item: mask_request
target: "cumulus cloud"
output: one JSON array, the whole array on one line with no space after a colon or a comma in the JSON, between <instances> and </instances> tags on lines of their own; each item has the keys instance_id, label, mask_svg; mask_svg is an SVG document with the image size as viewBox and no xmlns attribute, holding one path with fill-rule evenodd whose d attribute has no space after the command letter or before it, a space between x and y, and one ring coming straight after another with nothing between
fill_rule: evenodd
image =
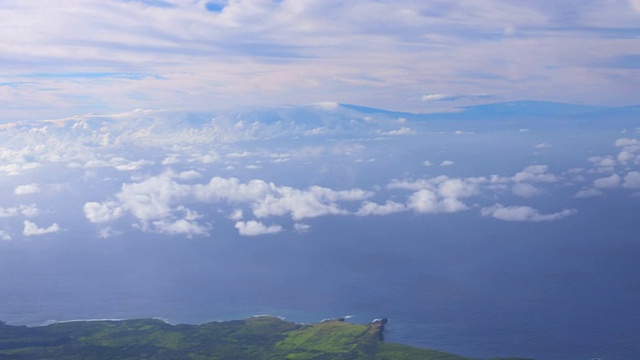
<instances>
[{"instance_id":1,"label":"cumulus cloud","mask_svg":"<svg viewBox=\"0 0 640 360\"><path fill-rule=\"evenodd\" d=\"M245 236L257 236L267 234L275 234L284 230L280 225L275 225L267 226L260 222L253 220L249 221L240 221L236 222L235 226L238 230L240 235Z\"/></svg>"},{"instance_id":2,"label":"cumulus cloud","mask_svg":"<svg viewBox=\"0 0 640 360\"><path fill-rule=\"evenodd\" d=\"M61 230L58 224L55 223L48 227L44 228L40 228L35 223L25 220L23 223L24 226L23 231L23 236L33 236L49 234L58 232Z\"/></svg>"},{"instance_id":3,"label":"cumulus cloud","mask_svg":"<svg viewBox=\"0 0 640 360\"><path fill-rule=\"evenodd\" d=\"M513 185L512 190L513 194L517 196L524 197L531 197L536 196L542 193L542 191L534 186L528 183L522 183L518 182Z\"/></svg>"},{"instance_id":4,"label":"cumulus cloud","mask_svg":"<svg viewBox=\"0 0 640 360\"><path fill-rule=\"evenodd\" d=\"M491 207L486 207L481 209L482 216L492 217L500 220L509 221L533 222L556 221L576 214L578 210L572 209L566 209L559 212L548 214L541 214L538 210L528 206L504 206L498 203Z\"/></svg>"},{"instance_id":5,"label":"cumulus cloud","mask_svg":"<svg viewBox=\"0 0 640 360\"><path fill-rule=\"evenodd\" d=\"M0 240L4 241L8 241L12 239L11 235L7 232L3 230L0 230Z\"/></svg>"},{"instance_id":6,"label":"cumulus cloud","mask_svg":"<svg viewBox=\"0 0 640 360\"><path fill-rule=\"evenodd\" d=\"M455 164L455 162L450 160L445 160L440 163L440 166L450 166Z\"/></svg>"},{"instance_id":7,"label":"cumulus cloud","mask_svg":"<svg viewBox=\"0 0 640 360\"><path fill-rule=\"evenodd\" d=\"M367 201L363 203L359 210L354 214L358 216L381 215L387 215L407 210L404 204L388 200L386 203L381 205L376 203Z\"/></svg>"},{"instance_id":8,"label":"cumulus cloud","mask_svg":"<svg viewBox=\"0 0 640 360\"><path fill-rule=\"evenodd\" d=\"M617 174L613 174L610 176L596 179L593 183L594 187L599 189L606 188L615 188L620 186L621 182L621 177Z\"/></svg>"},{"instance_id":9,"label":"cumulus cloud","mask_svg":"<svg viewBox=\"0 0 640 360\"><path fill-rule=\"evenodd\" d=\"M95 202L91 202L85 203L83 209L85 215L90 222L95 223L103 223L112 221L120 217L124 214L124 209L117 203L113 201L108 201L101 203Z\"/></svg>"},{"instance_id":10,"label":"cumulus cloud","mask_svg":"<svg viewBox=\"0 0 640 360\"><path fill-rule=\"evenodd\" d=\"M625 175L624 180L622 186L626 188L633 189L640 189L640 172L636 171L631 171Z\"/></svg>"},{"instance_id":11,"label":"cumulus cloud","mask_svg":"<svg viewBox=\"0 0 640 360\"><path fill-rule=\"evenodd\" d=\"M558 181L558 177L554 175L547 172L548 168L547 165L532 165L528 166L520 172L516 173L511 179L512 181L517 182L543 182L552 183Z\"/></svg>"},{"instance_id":12,"label":"cumulus cloud","mask_svg":"<svg viewBox=\"0 0 640 360\"><path fill-rule=\"evenodd\" d=\"M191 237L195 235L208 235L208 228L199 224L193 220L186 218L181 218L183 219L171 220L163 219L152 222L154 227L154 231L159 232L164 234L177 235L186 235L187 237Z\"/></svg>"},{"instance_id":13,"label":"cumulus cloud","mask_svg":"<svg viewBox=\"0 0 640 360\"><path fill-rule=\"evenodd\" d=\"M29 184L25 185L21 185L16 187L14 191L15 195L22 195L38 193L40 190L39 186L36 184Z\"/></svg>"},{"instance_id":14,"label":"cumulus cloud","mask_svg":"<svg viewBox=\"0 0 640 360\"><path fill-rule=\"evenodd\" d=\"M338 204L344 201L361 201L370 197L373 193L359 189L338 190L317 186L301 189L268 183L262 180L254 179L244 183L235 178L213 177L208 183L191 185L179 183L176 179L181 180L181 176L168 171L158 176L148 178L139 182L123 184L120 192L115 195L115 199L102 202L89 202L84 205L85 216L93 223L106 223L122 217L125 213L129 213L140 222L138 228L144 231L153 231L171 234L201 235L207 233L208 227L200 224L202 217L182 206L185 201L208 203L247 204L257 218L264 218L274 216L290 216L295 222L302 219L328 215L344 215L350 213ZM239 207L231 213L230 218L238 222L243 230L249 226L248 231L257 227L253 222L242 222L243 212Z\"/></svg>"},{"instance_id":15,"label":"cumulus cloud","mask_svg":"<svg viewBox=\"0 0 640 360\"><path fill-rule=\"evenodd\" d=\"M13 207L6 208L0 207L0 218L14 217L20 215L30 217L37 215L38 209L34 203L30 205L21 205Z\"/></svg>"},{"instance_id":16,"label":"cumulus cloud","mask_svg":"<svg viewBox=\"0 0 640 360\"><path fill-rule=\"evenodd\" d=\"M184 171L178 174L177 177L178 179L185 180L192 180L197 179L202 177L202 176L199 172L192 170L188 170L190 171Z\"/></svg>"}]
</instances>

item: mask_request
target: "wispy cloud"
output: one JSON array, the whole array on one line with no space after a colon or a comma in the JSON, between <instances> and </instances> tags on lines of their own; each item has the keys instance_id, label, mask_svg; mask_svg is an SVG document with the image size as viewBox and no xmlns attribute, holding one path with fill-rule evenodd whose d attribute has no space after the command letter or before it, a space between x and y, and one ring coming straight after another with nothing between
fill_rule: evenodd
<instances>
[{"instance_id":1,"label":"wispy cloud","mask_svg":"<svg viewBox=\"0 0 640 360\"><path fill-rule=\"evenodd\" d=\"M628 53L636 44L637 0L605 2L570 2L570 6L545 1L521 3L486 1L417 2L406 0L390 3L361 0L351 2L237 1L218 3L203 1L121 1L69 0L63 7L53 3L24 2L2 6L3 28L11 30L0 51L4 70L0 82L5 106L3 122L15 117L56 116L147 108L207 108L239 103L307 103L336 99L347 102L417 110L429 109L429 101L474 102L486 96L505 99L542 98L573 102L630 103L639 88L632 75L638 69L637 54ZM604 62L601 54L587 51L595 47L608 50ZM590 64L601 64L587 72L581 70ZM607 76L612 70L621 76Z\"/></svg>"},{"instance_id":2,"label":"wispy cloud","mask_svg":"<svg viewBox=\"0 0 640 360\"><path fill-rule=\"evenodd\" d=\"M484 216L489 216L500 220L509 221L535 222L554 221L577 214L577 210L573 209L566 209L555 213L543 214L536 209L528 206L504 206L501 204L496 204L491 207L486 207L481 210L481 214Z\"/></svg>"}]
</instances>

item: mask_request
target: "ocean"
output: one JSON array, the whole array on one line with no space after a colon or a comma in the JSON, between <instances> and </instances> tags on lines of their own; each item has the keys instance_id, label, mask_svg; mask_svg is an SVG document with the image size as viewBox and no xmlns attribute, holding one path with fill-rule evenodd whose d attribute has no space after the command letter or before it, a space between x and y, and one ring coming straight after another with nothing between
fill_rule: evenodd
<instances>
[{"instance_id":1,"label":"ocean","mask_svg":"<svg viewBox=\"0 0 640 360\"><path fill-rule=\"evenodd\" d=\"M156 317L172 323L197 323L244 318L259 314L279 315L291 321L309 323L332 317L349 316L351 322L365 323L382 316L390 319L385 336L387 341L437 349L473 357L516 356L547 360L624 360L640 358L640 244L636 243L640 229L637 218L640 203L621 196L604 198L578 209L581 215L546 224L497 221L471 213L427 215L399 214L379 218L337 217L310 219L311 231L303 234L287 232L269 237L238 237L232 226L217 222L212 237L188 239L140 233L138 237L98 239L89 231L68 233L64 239L1 242L0 247L0 318L10 324L40 325L52 320Z\"/></svg>"}]
</instances>

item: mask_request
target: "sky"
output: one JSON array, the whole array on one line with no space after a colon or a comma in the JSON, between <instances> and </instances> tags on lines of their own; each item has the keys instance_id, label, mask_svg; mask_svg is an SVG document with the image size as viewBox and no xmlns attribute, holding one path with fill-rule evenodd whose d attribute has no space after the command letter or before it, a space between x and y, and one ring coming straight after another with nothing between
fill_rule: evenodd
<instances>
[{"instance_id":1,"label":"sky","mask_svg":"<svg viewBox=\"0 0 640 360\"><path fill-rule=\"evenodd\" d=\"M390 335L413 344L463 351L470 356L519 355L541 359L640 358L637 339L640 332L638 246L640 199L640 41L640 0L492 1L332 1L289 0L273 1L124 0L0 1L0 284L0 320L31 325L54 319L161 317L193 322L244 317L259 313L289 314L306 322L360 311L359 322L390 314L398 326Z\"/></svg>"},{"instance_id":2,"label":"sky","mask_svg":"<svg viewBox=\"0 0 640 360\"><path fill-rule=\"evenodd\" d=\"M136 109L208 110L250 105L309 104L328 100L407 111L430 112L471 104L530 99L601 105L629 105L637 103L639 68L640 4L639 0L538 1L363 1L257 0L253 1L147 0L66 0L62 2L44 1L32 2L0 1L0 91L1 121L61 117L91 113L105 114Z\"/></svg>"}]
</instances>

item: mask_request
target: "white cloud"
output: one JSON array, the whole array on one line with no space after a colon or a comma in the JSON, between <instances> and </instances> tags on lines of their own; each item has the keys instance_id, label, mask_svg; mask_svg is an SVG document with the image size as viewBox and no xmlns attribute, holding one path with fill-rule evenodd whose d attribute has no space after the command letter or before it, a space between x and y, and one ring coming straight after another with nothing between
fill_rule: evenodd
<instances>
[{"instance_id":1,"label":"white cloud","mask_svg":"<svg viewBox=\"0 0 640 360\"><path fill-rule=\"evenodd\" d=\"M581 190L577 192L574 196L576 198L587 198L600 196L605 195L600 190L593 188L589 188L587 189Z\"/></svg>"},{"instance_id":2,"label":"white cloud","mask_svg":"<svg viewBox=\"0 0 640 360\"><path fill-rule=\"evenodd\" d=\"M489 217L493 217L500 220L509 221L538 222L559 220L576 214L578 210L572 209L566 209L559 212L548 214L541 214L538 210L528 206L508 206L506 207L500 204L496 204L491 207L486 207L481 209L481 215Z\"/></svg>"},{"instance_id":3,"label":"white cloud","mask_svg":"<svg viewBox=\"0 0 640 360\"><path fill-rule=\"evenodd\" d=\"M595 180L594 180L593 184L595 188L615 188L620 186L621 182L621 178L618 174L614 174L608 177L599 178Z\"/></svg>"},{"instance_id":4,"label":"white cloud","mask_svg":"<svg viewBox=\"0 0 640 360\"><path fill-rule=\"evenodd\" d=\"M299 233L304 233L308 232L311 228L311 226L307 224L303 223L294 223L294 230Z\"/></svg>"},{"instance_id":5,"label":"white cloud","mask_svg":"<svg viewBox=\"0 0 640 360\"><path fill-rule=\"evenodd\" d=\"M21 185L16 187L14 191L16 195L22 195L38 193L40 190L39 186L36 184L29 184L25 185Z\"/></svg>"},{"instance_id":6,"label":"white cloud","mask_svg":"<svg viewBox=\"0 0 640 360\"><path fill-rule=\"evenodd\" d=\"M439 101L445 99L449 97L449 95L440 93L436 94L431 94L423 95L421 98L422 101Z\"/></svg>"},{"instance_id":7,"label":"white cloud","mask_svg":"<svg viewBox=\"0 0 640 360\"><path fill-rule=\"evenodd\" d=\"M387 215L399 212L405 211L407 207L403 204L392 201L388 201L382 205L373 202L365 201L355 215L359 216L380 215Z\"/></svg>"},{"instance_id":8,"label":"white cloud","mask_svg":"<svg viewBox=\"0 0 640 360\"><path fill-rule=\"evenodd\" d=\"M116 231L110 227L104 227L106 228L101 228L98 233L98 237L104 239L109 238L115 236L117 236L121 234L121 232L117 231Z\"/></svg>"},{"instance_id":9,"label":"white cloud","mask_svg":"<svg viewBox=\"0 0 640 360\"><path fill-rule=\"evenodd\" d=\"M439 213L446 212L448 213L462 211L469 208L456 197L440 197L430 190L426 189L422 189L412 194L409 198L407 205L410 208L419 213Z\"/></svg>"},{"instance_id":10,"label":"white cloud","mask_svg":"<svg viewBox=\"0 0 640 360\"><path fill-rule=\"evenodd\" d=\"M185 235L189 237L196 235L208 235L208 228L204 226L199 225L194 219L183 218L181 219L173 220L163 219L151 222L154 227L154 231L165 234L176 235Z\"/></svg>"},{"instance_id":11,"label":"white cloud","mask_svg":"<svg viewBox=\"0 0 640 360\"><path fill-rule=\"evenodd\" d=\"M242 183L236 178L213 177L208 183L189 185L177 183L174 179L180 176L168 171L158 176L149 178L136 183L124 183L120 192L115 195L115 199L102 202L89 202L84 205L85 216L93 223L106 223L122 217L126 212L130 213L139 221L138 228L144 231L153 231L171 234L199 235L207 233L208 227L200 223L201 216L185 208L181 204L187 201L208 203L249 204L255 217L264 218L274 216L289 216L296 221L306 218L328 215L344 215L350 213L338 204L344 201L362 201L372 196L372 192L356 189L339 191L319 186L313 186L305 190L284 186L280 186L257 179ZM229 216L243 227L257 225L250 222L242 222L243 211L238 208ZM186 212L187 216L180 215Z\"/></svg>"},{"instance_id":12,"label":"white cloud","mask_svg":"<svg viewBox=\"0 0 640 360\"><path fill-rule=\"evenodd\" d=\"M120 217L124 214L124 209L117 203L113 201L108 201L103 203L93 202L89 202L84 204L83 210L85 215L90 222L95 223L103 223L112 221Z\"/></svg>"},{"instance_id":13,"label":"white cloud","mask_svg":"<svg viewBox=\"0 0 640 360\"><path fill-rule=\"evenodd\" d=\"M235 209L229 216L228 218L232 220L238 221L242 219L243 219L243 210L241 209Z\"/></svg>"},{"instance_id":14,"label":"white cloud","mask_svg":"<svg viewBox=\"0 0 640 360\"><path fill-rule=\"evenodd\" d=\"M235 226L238 230L240 235L245 236L257 236L267 234L275 234L280 232L284 229L279 225L275 225L267 226L260 222L253 220L248 221L240 221L236 222Z\"/></svg>"},{"instance_id":15,"label":"white cloud","mask_svg":"<svg viewBox=\"0 0 640 360\"><path fill-rule=\"evenodd\" d=\"M19 175L26 171L35 169L41 166L39 163L31 162L25 163L15 163L7 165L0 166L0 171L4 171L8 175L14 176Z\"/></svg>"},{"instance_id":16,"label":"white cloud","mask_svg":"<svg viewBox=\"0 0 640 360\"><path fill-rule=\"evenodd\" d=\"M552 183L558 181L558 177L554 175L547 172L548 168L547 165L532 165L528 166L520 172L516 173L511 179L511 181L518 182L541 182Z\"/></svg>"},{"instance_id":17,"label":"white cloud","mask_svg":"<svg viewBox=\"0 0 640 360\"><path fill-rule=\"evenodd\" d=\"M0 240L4 241L8 241L12 239L11 235L7 232L2 230L0 230Z\"/></svg>"},{"instance_id":18,"label":"white cloud","mask_svg":"<svg viewBox=\"0 0 640 360\"><path fill-rule=\"evenodd\" d=\"M192 170L188 170L190 171L186 171L180 172L176 177L182 180L193 180L199 178L203 177L202 176L199 172Z\"/></svg>"},{"instance_id":19,"label":"white cloud","mask_svg":"<svg viewBox=\"0 0 640 360\"><path fill-rule=\"evenodd\" d=\"M293 220L329 215L347 214L348 212L339 207L337 201L356 201L363 200L371 196L371 193L358 189L343 191L335 191L330 189L317 186L313 186L307 190L300 190L288 187L282 187L276 188L274 192L257 201L253 205L253 209L254 215L260 218L271 216L281 216L289 214Z\"/></svg>"},{"instance_id":20,"label":"white cloud","mask_svg":"<svg viewBox=\"0 0 640 360\"><path fill-rule=\"evenodd\" d=\"M536 196L542 193L543 192L539 189L528 183L522 183L518 182L520 183L515 183L512 188L512 190L513 194L522 197L531 197Z\"/></svg>"},{"instance_id":21,"label":"white cloud","mask_svg":"<svg viewBox=\"0 0 640 360\"><path fill-rule=\"evenodd\" d=\"M42 228L38 227L35 223L25 220L23 223L24 226L23 231L23 236L33 236L49 234L58 232L61 230L57 222L46 228Z\"/></svg>"},{"instance_id":22,"label":"white cloud","mask_svg":"<svg viewBox=\"0 0 640 360\"><path fill-rule=\"evenodd\" d=\"M432 162L428 161L430 160L425 160L423 163L424 166L429 167L433 165Z\"/></svg>"},{"instance_id":23,"label":"white cloud","mask_svg":"<svg viewBox=\"0 0 640 360\"><path fill-rule=\"evenodd\" d=\"M450 166L455 164L455 162L450 160L445 160L440 163L440 166Z\"/></svg>"},{"instance_id":24,"label":"white cloud","mask_svg":"<svg viewBox=\"0 0 640 360\"><path fill-rule=\"evenodd\" d=\"M30 205L21 205L14 207L6 208L0 207L0 218L13 217L21 215L28 217L31 217L37 215L38 209L34 203Z\"/></svg>"},{"instance_id":25,"label":"white cloud","mask_svg":"<svg viewBox=\"0 0 640 360\"><path fill-rule=\"evenodd\" d=\"M614 144L617 147L623 147L635 145L640 145L640 140L636 139L628 138L619 138L621 139L617 139Z\"/></svg>"},{"instance_id":26,"label":"white cloud","mask_svg":"<svg viewBox=\"0 0 640 360\"><path fill-rule=\"evenodd\" d=\"M121 171L133 171L138 170L144 166L153 164L153 162L145 160L131 161L125 159L120 157L116 157L109 162L116 170Z\"/></svg>"},{"instance_id":27,"label":"white cloud","mask_svg":"<svg viewBox=\"0 0 640 360\"><path fill-rule=\"evenodd\" d=\"M406 127L401 127L400 129L392 130L384 132L385 131L381 131L377 132L381 135L394 136L410 135L414 135L418 133L413 129Z\"/></svg>"},{"instance_id":28,"label":"white cloud","mask_svg":"<svg viewBox=\"0 0 640 360\"><path fill-rule=\"evenodd\" d=\"M539 149L545 149L552 148L553 146L553 145L546 143L543 142L543 143L536 144L534 148Z\"/></svg>"},{"instance_id":29,"label":"white cloud","mask_svg":"<svg viewBox=\"0 0 640 360\"><path fill-rule=\"evenodd\" d=\"M628 173L627 173L625 177L624 176L624 181L622 185L623 187L631 189L640 189L640 172L636 171L632 171Z\"/></svg>"},{"instance_id":30,"label":"white cloud","mask_svg":"<svg viewBox=\"0 0 640 360\"><path fill-rule=\"evenodd\" d=\"M179 157L176 155L170 155L166 157L162 160L161 164L164 165L171 165L179 163L180 161Z\"/></svg>"}]
</instances>

